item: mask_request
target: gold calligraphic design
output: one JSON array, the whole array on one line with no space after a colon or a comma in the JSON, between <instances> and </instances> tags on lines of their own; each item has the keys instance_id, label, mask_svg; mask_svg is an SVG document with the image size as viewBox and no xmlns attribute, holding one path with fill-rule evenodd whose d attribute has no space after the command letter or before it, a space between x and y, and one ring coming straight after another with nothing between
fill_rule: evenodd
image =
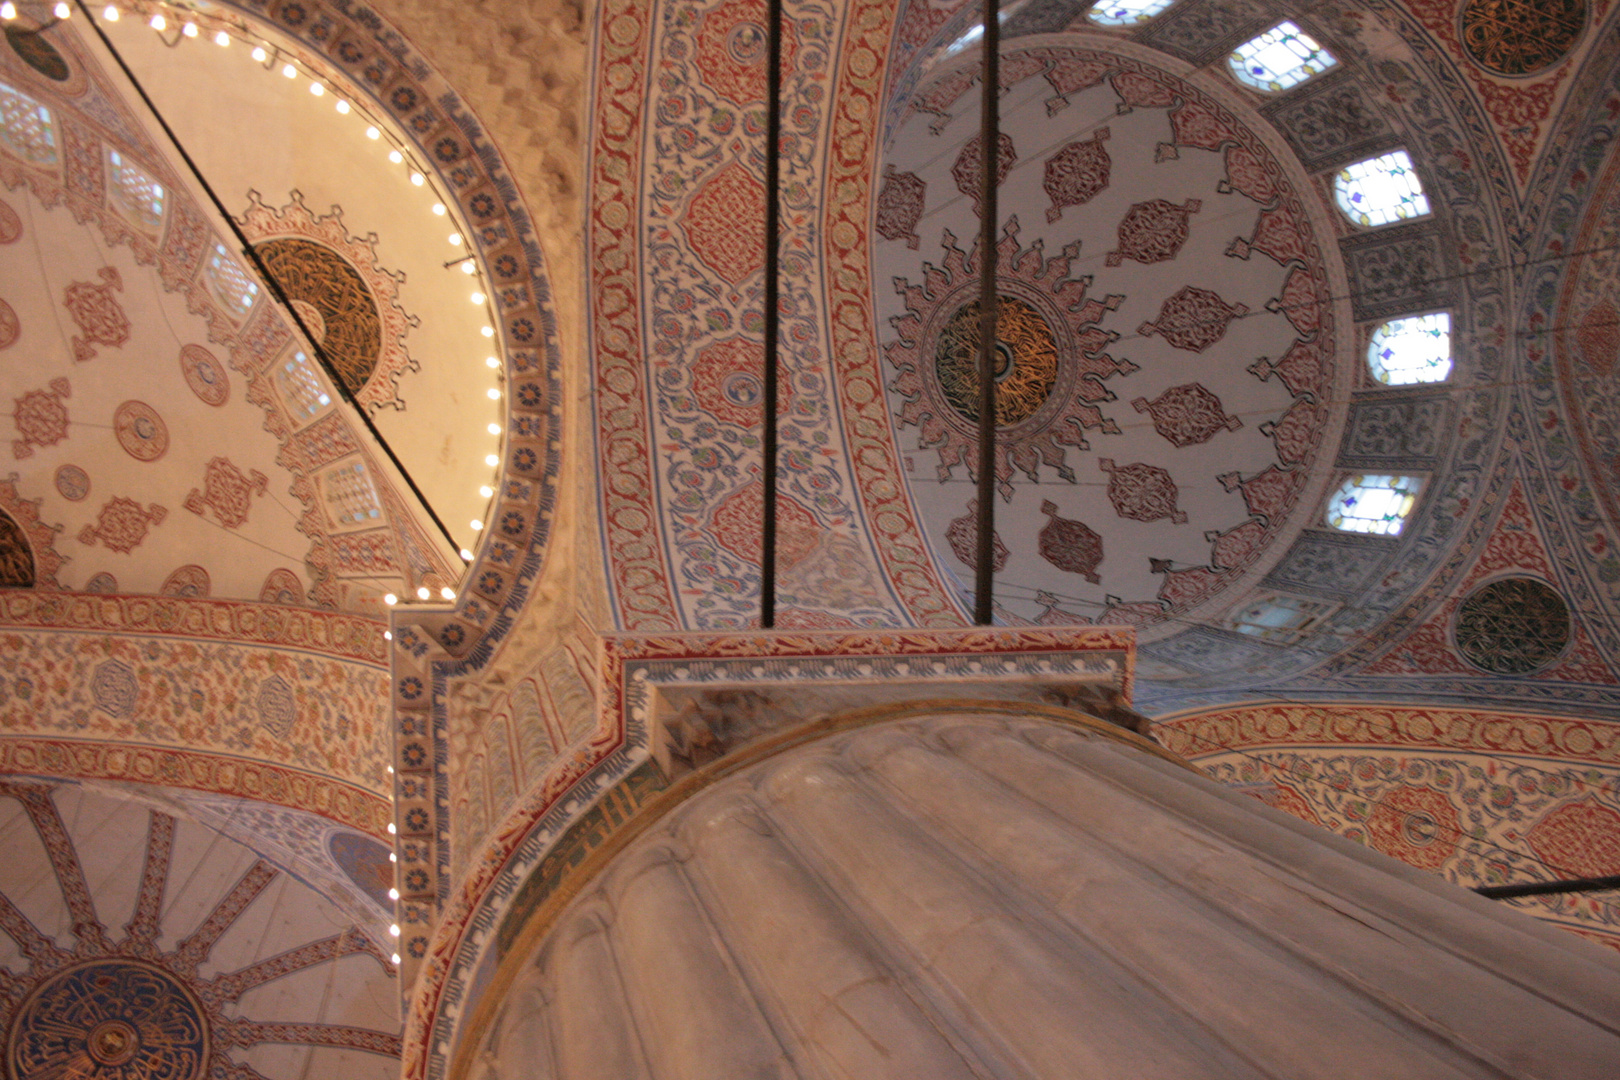
<instances>
[{"instance_id":1,"label":"gold calligraphic design","mask_svg":"<svg viewBox=\"0 0 1620 1080\"><path fill-rule=\"evenodd\" d=\"M1058 353L1052 330L1038 312L1022 300L1003 295L998 297L995 358L995 375L997 382L996 418L998 427L1006 427L1027 420L1047 401L1058 375ZM935 345L935 367L941 388L949 404L967 421L977 423L979 416L978 354L980 337L980 302L976 299L958 309L943 327Z\"/></svg>"},{"instance_id":2,"label":"gold calligraphic design","mask_svg":"<svg viewBox=\"0 0 1620 1080\"><path fill-rule=\"evenodd\" d=\"M1458 13L1462 44L1469 56L1484 69L1498 75L1519 76L1533 74L1551 67L1567 57L1581 35L1586 19L1586 0L1468 0Z\"/></svg>"},{"instance_id":3,"label":"gold calligraphic design","mask_svg":"<svg viewBox=\"0 0 1620 1080\"><path fill-rule=\"evenodd\" d=\"M71 967L45 980L23 1001L12 1026L7 1053L8 1079L23 1080L76 1077L100 1080L201 1080L208 1072L210 1057L208 1024L198 1002L176 977L156 965L129 959L100 959Z\"/></svg>"},{"instance_id":4,"label":"gold calligraphic design","mask_svg":"<svg viewBox=\"0 0 1620 1080\"><path fill-rule=\"evenodd\" d=\"M319 314L318 327L305 320L331 361L342 383L352 393L359 394L378 364L382 341L381 320L375 299L358 271L336 252L314 241L287 237L264 241L254 247L274 279L296 307L307 306Z\"/></svg>"}]
</instances>

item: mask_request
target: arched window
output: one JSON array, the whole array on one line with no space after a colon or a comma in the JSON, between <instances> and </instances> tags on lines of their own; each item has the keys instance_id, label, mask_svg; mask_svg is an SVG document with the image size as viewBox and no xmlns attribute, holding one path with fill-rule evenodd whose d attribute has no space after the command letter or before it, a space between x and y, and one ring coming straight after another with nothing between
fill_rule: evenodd
<instances>
[{"instance_id":1,"label":"arched window","mask_svg":"<svg viewBox=\"0 0 1620 1080\"><path fill-rule=\"evenodd\" d=\"M1169 8L1175 0L1099 0L1089 13L1089 18L1097 24L1111 26L1130 26L1149 20Z\"/></svg>"},{"instance_id":2,"label":"arched window","mask_svg":"<svg viewBox=\"0 0 1620 1080\"><path fill-rule=\"evenodd\" d=\"M1232 612L1230 623L1235 631L1279 644L1293 644L1318 624L1336 605L1327 601L1306 599L1273 593Z\"/></svg>"},{"instance_id":3,"label":"arched window","mask_svg":"<svg viewBox=\"0 0 1620 1080\"><path fill-rule=\"evenodd\" d=\"M29 163L37 165L54 165L57 160L56 142L52 117L48 108L4 83L0 83L0 139L10 150Z\"/></svg>"},{"instance_id":4,"label":"arched window","mask_svg":"<svg viewBox=\"0 0 1620 1080\"><path fill-rule=\"evenodd\" d=\"M156 229L162 218L165 196L164 188L137 166L126 160L115 150L108 150L108 156L111 192L117 203L140 225L150 230Z\"/></svg>"},{"instance_id":5,"label":"arched window","mask_svg":"<svg viewBox=\"0 0 1620 1080\"><path fill-rule=\"evenodd\" d=\"M1340 171L1334 181L1335 197L1340 209L1353 221L1364 226L1375 226L1429 214L1430 207L1410 158L1404 150L1397 150L1379 157L1358 162Z\"/></svg>"},{"instance_id":6,"label":"arched window","mask_svg":"<svg viewBox=\"0 0 1620 1080\"><path fill-rule=\"evenodd\" d=\"M1393 320L1382 325L1372 334L1368 355L1369 368L1374 377L1388 386L1440 382L1447 378L1452 366L1449 314L1443 312Z\"/></svg>"},{"instance_id":7,"label":"arched window","mask_svg":"<svg viewBox=\"0 0 1620 1080\"><path fill-rule=\"evenodd\" d=\"M376 523L381 515L379 500L371 479L363 462L357 461L336 468L327 474L324 483L329 512L337 527L349 527Z\"/></svg>"},{"instance_id":8,"label":"arched window","mask_svg":"<svg viewBox=\"0 0 1620 1080\"><path fill-rule=\"evenodd\" d=\"M1260 91L1273 92L1286 90L1336 65L1336 59L1325 49L1291 22L1286 21L1237 47L1228 59L1230 70L1237 80Z\"/></svg>"},{"instance_id":9,"label":"arched window","mask_svg":"<svg viewBox=\"0 0 1620 1080\"><path fill-rule=\"evenodd\" d=\"M302 351L296 351L292 358L287 359L277 373L277 379L282 397L295 420L300 423L312 418L330 403L331 398L324 390L319 379L309 365L308 359Z\"/></svg>"},{"instance_id":10,"label":"arched window","mask_svg":"<svg viewBox=\"0 0 1620 1080\"><path fill-rule=\"evenodd\" d=\"M228 253L223 244L216 243L214 252L208 266L208 275L221 301L237 315L244 315L252 308L260 288Z\"/></svg>"},{"instance_id":11,"label":"arched window","mask_svg":"<svg viewBox=\"0 0 1620 1080\"><path fill-rule=\"evenodd\" d=\"M1392 536L1399 534L1413 509L1423 482L1419 478L1385 475L1357 475L1348 478L1329 501L1326 517L1328 525L1343 531Z\"/></svg>"}]
</instances>

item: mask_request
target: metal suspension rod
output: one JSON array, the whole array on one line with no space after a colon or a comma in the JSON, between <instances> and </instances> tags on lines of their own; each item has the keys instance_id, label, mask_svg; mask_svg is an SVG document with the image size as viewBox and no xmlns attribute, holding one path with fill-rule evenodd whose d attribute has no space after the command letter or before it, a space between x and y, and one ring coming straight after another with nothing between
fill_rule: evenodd
<instances>
[{"instance_id":1,"label":"metal suspension rod","mask_svg":"<svg viewBox=\"0 0 1620 1080\"><path fill-rule=\"evenodd\" d=\"M999 154L999 23L998 0L984 0L981 87L981 179L979 252L981 284L980 296L979 399L974 622L978 625L993 624L993 588L996 404L997 253L996 249L997 199L996 167Z\"/></svg>"},{"instance_id":2,"label":"metal suspension rod","mask_svg":"<svg viewBox=\"0 0 1620 1080\"><path fill-rule=\"evenodd\" d=\"M196 182L206 194L231 231L243 255L249 260L285 314L291 317L306 340L340 396L351 407L450 546L458 552L461 548L414 479L339 375L329 355L316 338L213 188L134 73L90 11L85 0L74 0L84 17L158 124Z\"/></svg>"},{"instance_id":3,"label":"metal suspension rod","mask_svg":"<svg viewBox=\"0 0 1620 1080\"><path fill-rule=\"evenodd\" d=\"M1605 876L1496 886L1475 887L1471 890L1487 898L1499 898L1612 890L1620 890L1620 875Z\"/></svg>"},{"instance_id":4,"label":"metal suspension rod","mask_svg":"<svg viewBox=\"0 0 1620 1080\"><path fill-rule=\"evenodd\" d=\"M777 481L778 433L779 244L780 128L782 0L767 0L767 44L766 76L764 270L764 348L762 407L763 518L761 528L761 573L760 626L765 629L774 628L776 598Z\"/></svg>"}]
</instances>

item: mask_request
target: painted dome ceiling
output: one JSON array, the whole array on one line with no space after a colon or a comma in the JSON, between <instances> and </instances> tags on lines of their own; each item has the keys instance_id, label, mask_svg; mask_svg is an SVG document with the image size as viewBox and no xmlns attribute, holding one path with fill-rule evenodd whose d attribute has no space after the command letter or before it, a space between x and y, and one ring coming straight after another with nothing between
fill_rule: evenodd
<instances>
[{"instance_id":1,"label":"painted dome ceiling","mask_svg":"<svg viewBox=\"0 0 1620 1080\"><path fill-rule=\"evenodd\" d=\"M1263 138L1264 122L1236 100L1131 52L1084 46L1039 45L1003 50L1001 139L998 159L999 289L996 599L1003 617L1013 621L1134 623L1157 637L1234 586L1260 577L1325 498L1318 460L1336 442L1345 409L1347 372L1337 360L1344 313L1333 300L1330 232L1290 151ZM895 285L877 292L888 401L913 498L939 562L972 582L973 540L980 152L976 59L936 71L916 90L887 150L877 202L874 280Z\"/></svg>"}]
</instances>

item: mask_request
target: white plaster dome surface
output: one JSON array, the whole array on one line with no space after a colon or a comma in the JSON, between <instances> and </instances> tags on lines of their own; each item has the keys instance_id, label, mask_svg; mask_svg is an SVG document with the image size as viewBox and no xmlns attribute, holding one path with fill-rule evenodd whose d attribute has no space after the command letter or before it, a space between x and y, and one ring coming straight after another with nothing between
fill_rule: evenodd
<instances>
[{"instance_id":1,"label":"white plaster dome surface","mask_svg":"<svg viewBox=\"0 0 1620 1080\"><path fill-rule=\"evenodd\" d=\"M1337 443L1350 371L1337 354L1344 324L1336 246L1301 168L1236 95L1143 49L1071 36L1021 39L1003 48L998 206L1000 317L996 553L998 614L1013 621L1158 623L1182 617L1238 584L1256 581L1321 503L1320 459ZM966 55L919 86L889 141L879 181L872 257L888 397L911 491L940 565L970 584L977 403L962 404L976 361L979 112L975 57Z\"/></svg>"}]
</instances>

